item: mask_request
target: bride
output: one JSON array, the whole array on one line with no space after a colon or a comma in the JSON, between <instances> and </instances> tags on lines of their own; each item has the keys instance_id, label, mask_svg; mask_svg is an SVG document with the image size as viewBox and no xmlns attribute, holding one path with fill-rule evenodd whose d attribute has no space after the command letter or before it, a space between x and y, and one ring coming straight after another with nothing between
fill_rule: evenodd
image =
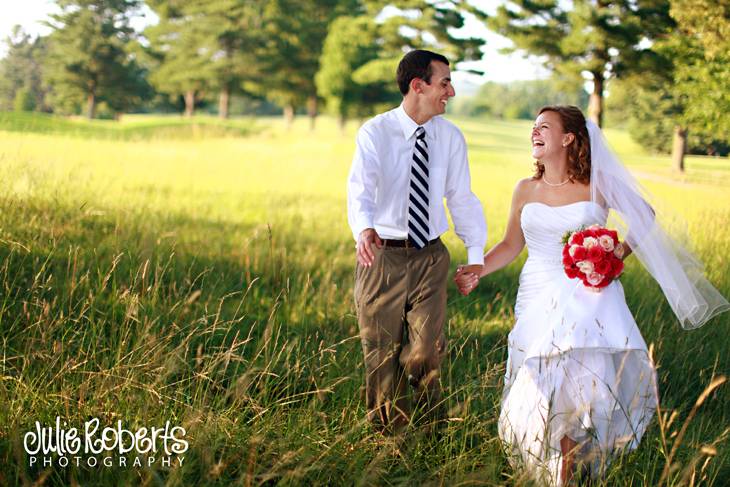
<instances>
[{"instance_id":1,"label":"bride","mask_svg":"<svg viewBox=\"0 0 730 487\"><path fill-rule=\"evenodd\" d=\"M527 244L528 257L521 272L515 310L516 323L508 338L508 357L498 430L513 465L543 485L567 485L578 471L600 476L614 455L636 448L651 420L658 403L655 366L625 300L623 288L617 279L599 292L584 286L580 280L566 278L562 264L563 234L593 224L620 230L626 239L613 250L620 260L634 253L660 285L678 319L686 329L700 326L716 314L729 308L728 303L703 276L698 261L666 234L644 192L608 147L598 126L586 120L578 107L550 106L541 109L532 130L532 155L536 160L535 176L520 181L515 188L505 237L484 256L484 265L478 275L471 266L458 269L454 281L465 296L477 286L479 279L511 263Z\"/></svg>"}]
</instances>

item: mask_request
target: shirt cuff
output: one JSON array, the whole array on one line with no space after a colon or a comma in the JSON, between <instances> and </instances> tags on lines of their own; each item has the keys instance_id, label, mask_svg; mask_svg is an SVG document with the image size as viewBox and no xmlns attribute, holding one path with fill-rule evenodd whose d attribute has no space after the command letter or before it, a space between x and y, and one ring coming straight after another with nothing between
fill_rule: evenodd
<instances>
[{"instance_id":1,"label":"shirt cuff","mask_svg":"<svg viewBox=\"0 0 730 487\"><path fill-rule=\"evenodd\" d=\"M357 242L360 233L364 230L368 228L374 228L374 223L373 225L372 219L365 216L360 216L357 220L353 229L353 236Z\"/></svg>"},{"instance_id":2,"label":"shirt cuff","mask_svg":"<svg viewBox=\"0 0 730 487\"><path fill-rule=\"evenodd\" d=\"M467 261L468 265L483 265L484 261L483 254L483 247L473 247L467 247Z\"/></svg>"}]
</instances>

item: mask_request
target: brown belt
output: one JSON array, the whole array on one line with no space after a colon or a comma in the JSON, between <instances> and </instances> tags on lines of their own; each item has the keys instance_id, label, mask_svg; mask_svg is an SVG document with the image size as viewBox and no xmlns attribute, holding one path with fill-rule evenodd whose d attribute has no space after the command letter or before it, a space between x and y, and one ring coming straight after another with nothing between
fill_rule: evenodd
<instances>
[{"instance_id":1,"label":"brown belt","mask_svg":"<svg viewBox=\"0 0 730 487\"><path fill-rule=\"evenodd\" d=\"M404 240L386 239L382 239L385 248L386 247L413 248L415 248L412 242L406 239ZM436 239L429 241L426 247L430 246L439 242L440 242L440 237L437 237Z\"/></svg>"}]
</instances>

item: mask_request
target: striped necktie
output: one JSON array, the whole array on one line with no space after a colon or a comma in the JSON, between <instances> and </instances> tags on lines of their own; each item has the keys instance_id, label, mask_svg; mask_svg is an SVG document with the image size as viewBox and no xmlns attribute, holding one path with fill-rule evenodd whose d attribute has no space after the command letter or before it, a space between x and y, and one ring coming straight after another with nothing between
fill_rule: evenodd
<instances>
[{"instance_id":1,"label":"striped necktie","mask_svg":"<svg viewBox=\"0 0 730 487\"><path fill-rule=\"evenodd\" d=\"M429 205L429 176L427 143L425 139L425 129L419 126L416 130L416 139L410 176L408 218L408 238L415 248L420 249L426 246L429 241L429 215L428 211Z\"/></svg>"}]
</instances>

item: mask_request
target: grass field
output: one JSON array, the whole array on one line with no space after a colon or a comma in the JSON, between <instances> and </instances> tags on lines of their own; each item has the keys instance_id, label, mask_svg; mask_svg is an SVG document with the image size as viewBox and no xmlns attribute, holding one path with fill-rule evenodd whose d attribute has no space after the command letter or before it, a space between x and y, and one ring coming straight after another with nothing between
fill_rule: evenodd
<instances>
[{"instance_id":1,"label":"grass field","mask_svg":"<svg viewBox=\"0 0 730 487\"><path fill-rule=\"evenodd\" d=\"M449 286L449 353L442 370L450 421L439 439L413 428L401 444L383 440L364 423L362 358L352 300L354 253L345 213L345 183L353 151L355 124L340 132L331 120L321 119L313 133L302 119L288 132L278 120L239 120L223 124L204 117L188 123L175 117L130 117L119 124L0 114L0 337L2 346L0 407L0 485L524 485L507 464L495 432L508 332L513 322L513 306L522 258L486 281L466 299ZM730 314L720 316L698 331L682 331L657 286L632 257L622 280L630 306L647 342L652 344L659 371L663 426L655 421L637 450L613 464L603 485L727 485L730 481L730 384L719 385L696 410L692 407L714 378L730 375ZM624 132L608 130L609 140L648 189L687 219L690 242L707 267L709 278L726 296L730 295L730 198L730 160L688 157L686 176L671 172L668 158L645 154ZM189 446L183 466L174 468L28 467L22 436L38 421L50 425L58 415L74 426L96 416L105 425L121 420L128 429L172 423L186 427ZM502 236L513 184L532 173L528 144L530 121L456 120L469 142L473 188L485 206L491 246ZM465 250L452 232L445 236L454 266L465 259Z\"/></svg>"}]
</instances>

